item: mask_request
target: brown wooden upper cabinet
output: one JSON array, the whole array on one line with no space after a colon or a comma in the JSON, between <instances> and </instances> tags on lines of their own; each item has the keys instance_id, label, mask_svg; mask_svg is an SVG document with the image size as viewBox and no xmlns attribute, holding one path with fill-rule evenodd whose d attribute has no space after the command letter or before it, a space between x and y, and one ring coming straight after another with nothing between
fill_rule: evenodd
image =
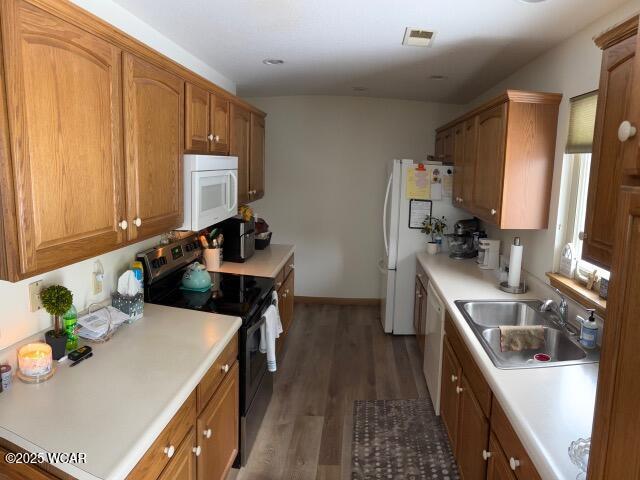
<instances>
[{"instance_id":1,"label":"brown wooden upper cabinet","mask_svg":"<svg viewBox=\"0 0 640 480\"><path fill-rule=\"evenodd\" d=\"M64 0L0 0L0 24L2 41L0 87L0 219L0 279L15 281L95 256L176 228L182 223L182 156L185 151L228 154L231 136L229 102L237 103L238 149L242 151L240 174L245 185L240 197L254 190L253 200L264 194L264 114L251 106Z\"/></svg>"},{"instance_id":2,"label":"brown wooden upper cabinet","mask_svg":"<svg viewBox=\"0 0 640 480\"><path fill-rule=\"evenodd\" d=\"M251 139L250 131L251 119L251 115L249 111L238 105L232 103L230 107L230 119L231 123L230 140L230 155L238 156L238 203L246 203L250 201L249 191L250 147Z\"/></svg>"},{"instance_id":3,"label":"brown wooden upper cabinet","mask_svg":"<svg viewBox=\"0 0 640 480\"><path fill-rule=\"evenodd\" d=\"M452 132L449 142L456 171L454 179L454 203L487 222L504 229L544 229L548 227L549 206L553 171L558 111L561 95L557 94L507 90L506 92L437 130L437 136L442 137L443 158L438 160L446 161L445 144L446 132ZM461 144L462 152L457 151Z\"/></svg>"},{"instance_id":4,"label":"brown wooden upper cabinet","mask_svg":"<svg viewBox=\"0 0 640 480\"><path fill-rule=\"evenodd\" d=\"M618 203L619 189L625 176L637 174L637 160L632 153L631 158L624 156L625 146L637 147L637 140L621 141L618 136L619 127L626 121L632 126L640 125L638 116L631 117L634 105L640 105L640 96L632 103L633 91L638 89L634 81L636 65L637 27L637 16L628 29L620 30L618 35L604 34L595 41L603 51L590 173L582 258L605 269L609 270L611 266L615 230L611 213L615 211Z\"/></svg>"},{"instance_id":5,"label":"brown wooden upper cabinet","mask_svg":"<svg viewBox=\"0 0 640 480\"><path fill-rule=\"evenodd\" d=\"M7 104L8 122L1 130L0 177L4 215L6 262L0 261L2 277L16 280L116 248L125 240L125 233L118 225L125 217L124 165L122 151L121 80L121 51L103 40L23 1L4 1L2 5L2 33L7 97L0 99Z\"/></svg>"},{"instance_id":6,"label":"brown wooden upper cabinet","mask_svg":"<svg viewBox=\"0 0 640 480\"><path fill-rule=\"evenodd\" d=\"M454 128L450 128L436 133L435 152L435 159L444 163L453 163L454 134Z\"/></svg>"},{"instance_id":7,"label":"brown wooden upper cabinet","mask_svg":"<svg viewBox=\"0 0 640 480\"><path fill-rule=\"evenodd\" d=\"M183 213L182 181L183 121L183 99L184 85L182 79L133 55L125 53L124 62L125 155L127 160L127 207L130 224L121 223L121 229L129 229L129 239L145 238L163 233L181 225Z\"/></svg>"},{"instance_id":8,"label":"brown wooden upper cabinet","mask_svg":"<svg viewBox=\"0 0 640 480\"><path fill-rule=\"evenodd\" d=\"M196 153L214 153L225 155L229 154L229 101L206 90L190 83L185 83L185 151Z\"/></svg>"},{"instance_id":9,"label":"brown wooden upper cabinet","mask_svg":"<svg viewBox=\"0 0 640 480\"><path fill-rule=\"evenodd\" d=\"M251 201L264 197L265 183L265 118L253 112L251 114L251 128L250 161L249 184L249 192Z\"/></svg>"}]
</instances>

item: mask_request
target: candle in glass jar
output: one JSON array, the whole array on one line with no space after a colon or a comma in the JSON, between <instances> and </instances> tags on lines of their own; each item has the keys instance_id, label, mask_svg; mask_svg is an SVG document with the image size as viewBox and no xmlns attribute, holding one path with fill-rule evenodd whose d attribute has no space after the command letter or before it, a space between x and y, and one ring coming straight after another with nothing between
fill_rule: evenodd
<instances>
[{"instance_id":1,"label":"candle in glass jar","mask_svg":"<svg viewBox=\"0 0 640 480\"><path fill-rule=\"evenodd\" d=\"M25 375L30 377L34 377L46 375L50 373L52 368L52 347L45 343L31 343L20 348L18 352L18 364L20 372Z\"/></svg>"}]
</instances>

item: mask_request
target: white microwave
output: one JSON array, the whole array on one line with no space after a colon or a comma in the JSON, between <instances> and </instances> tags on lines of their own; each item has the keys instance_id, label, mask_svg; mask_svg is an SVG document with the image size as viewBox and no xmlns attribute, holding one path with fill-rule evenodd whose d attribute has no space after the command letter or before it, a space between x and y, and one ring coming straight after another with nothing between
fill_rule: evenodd
<instances>
[{"instance_id":1,"label":"white microwave","mask_svg":"<svg viewBox=\"0 0 640 480\"><path fill-rule=\"evenodd\" d=\"M238 193L238 158L233 156L191 155L184 155L184 223L181 229L186 230L198 231L231 217L237 213Z\"/></svg>"}]
</instances>

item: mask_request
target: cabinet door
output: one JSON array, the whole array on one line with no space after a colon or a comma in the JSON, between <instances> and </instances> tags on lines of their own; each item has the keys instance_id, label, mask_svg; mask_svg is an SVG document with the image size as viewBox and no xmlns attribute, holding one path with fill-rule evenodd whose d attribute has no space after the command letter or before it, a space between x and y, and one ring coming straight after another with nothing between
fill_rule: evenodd
<instances>
[{"instance_id":1,"label":"cabinet door","mask_svg":"<svg viewBox=\"0 0 640 480\"><path fill-rule=\"evenodd\" d=\"M460 398L459 403L458 431L457 436L456 455L462 478L466 480L484 480L486 476L486 462L483 458L483 452L488 448L489 428L489 423L471 389L471 388L463 373L458 393Z\"/></svg>"},{"instance_id":2,"label":"cabinet door","mask_svg":"<svg viewBox=\"0 0 640 480\"><path fill-rule=\"evenodd\" d=\"M473 211L474 206L473 202L474 182L477 159L477 146L478 124L478 117L476 116L464 122L463 142L462 163L463 174L462 179L462 188L460 205L468 210Z\"/></svg>"},{"instance_id":3,"label":"cabinet door","mask_svg":"<svg viewBox=\"0 0 640 480\"><path fill-rule=\"evenodd\" d=\"M478 116L476 165L475 164L473 187L473 201L475 213L484 220L499 226L500 221L504 163L505 157L507 102L479 114Z\"/></svg>"},{"instance_id":4,"label":"cabinet door","mask_svg":"<svg viewBox=\"0 0 640 480\"><path fill-rule=\"evenodd\" d=\"M239 373L237 361L232 367L216 393L197 420L197 441L202 450L197 462L197 480L223 480L226 476L234 461L238 452L239 442Z\"/></svg>"},{"instance_id":5,"label":"cabinet door","mask_svg":"<svg viewBox=\"0 0 640 480\"><path fill-rule=\"evenodd\" d=\"M0 162L11 162L12 177L2 177L0 189L12 192L16 210L19 257L18 275L24 277L36 272L49 270L114 249L126 239L118 224L125 214L124 164L122 155L121 94L121 51L108 43L23 1L4 1L2 5L2 34L12 159L3 157Z\"/></svg>"},{"instance_id":6,"label":"cabinet door","mask_svg":"<svg viewBox=\"0 0 640 480\"><path fill-rule=\"evenodd\" d=\"M0 480L56 480L56 477L34 466L24 463L10 463L6 462L5 457L8 451L0 447Z\"/></svg>"},{"instance_id":7,"label":"cabinet door","mask_svg":"<svg viewBox=\"0 0 640 480\"><path fill-rule=\"evenodd\" d=\"M594 480L640 478L640 417L638 413L638 400L640 396L640 380L638 376L640 369L640 330L637 325L640 314L640 217L640 188L625 187L621 190L617 208L616 235L607 313L607 326L604 332L596 401L589 470L589 478Z\"/></svg>"},{"instance_id":8,"label":"cabinet door","mask_svg":"<svg viewBox=\"0 0 640 480\"><path fill-rule=\"evenodd\" d=\"M421 283L417 275L415 279L414 302L413 325L416 338L419 347L422 353L424 353L424 344L421 337L421 333L420 322L421 318L422 294L422 290Z\"/></svg>"},{"instance_id":9,"label":"cabinet door","mask_svg":"<svg viewBox=\"0 0 640 480\"><path fill-rule=\"evenodd\" d=\"M489 442L489 449L490 457L488 458L487 469L487 474L486 478L489 480L517 480L510 467L509 463L496 438L491 432Z\"/></svg>"},{"instance_id":10,"label":"cabinet door","mask_svg":"<svg viewBox=\"0 0 640 480\"><path fill-rule=\"evenodd\" d=\"M461 369L460 364L457 359L445 334L444 342L443 357L441 395L441 413L442 419L450 439L452 450L455 455L456 451L458 428L458 417L460 397L457 391L460 385Z\"/></svg>"},{"instance_id":11,"label":"cabinet door","mask_svg":"<svg viewBox=\"0 0 640 480\"><path fill-rule=\"evenodd\" d=\"M189 83L185 83L185 150L189 151L205 153L208 151L210 129L209 118L209 92Z\"/></svg>"},{"instance_id":12,"label":"cabinet door","mask_svg":"<svg viewBox=\"0 0 640 480\"><path fill-rule=\"evenodd\" d=\"M450 128L444 132L443 147L444 153L444 157L442 161L446 163L453 163L454 135L454 128Z\"/></svg>"},{"instance_id":13,"label":"cabinet door","mask_svg":"<svg viewBox=\"0 0 640 480\"><path fill-rule=\"evenodd\" d=\"M265 150L265 119L261 116L251 112L251 137L250 160L250 179L249 184L251 201L264 197Z\"/></svg>"},{"instance_id":14,"label":"cabinet door","mask_svg":"<svg viewBox=\"0 0 640 480\"><path fill-rule=\"evenodd\" d=\"M129 238L139 240L163 233L180 226L182 222L183 186L182 154L183 148L183 96L184 88L182 79L139 58L125 53L124 60L125 149L127 160L127 206L129 222Z\"/></svg>"},{"instance_id":15,"label":"cabinet door","mask_svg":"<svg viewBox=\"0 0 640 480\"><path fill-rule=\"evenodd\" d=\"M452 156L452 161L454 165L453 194L453 201L455 205L461 207L463 203L463 188L465 179L464 160L464 123L460 123L453 128L452 139L453 139Z\"/></svg>"},{"instance_id":16,"label":"cabinet door","mask_svg":"<svg viewBox=\"0 0 640 480\"><path fill-rule=\"evenodd\" d=\"M622 182L623 172L622 149L624 145L618 138L618 126L628 117L633 74L636 40L635 35L607 49L603 53L592 157L591 163L582 258L603 268L610 270L614 237L614 217L610 213L616 210L619 188Z\"/></svg>"},{"instance_id":17,"label":"cabinet door","mask_svg":"<svg viewBox=\"0 0 640 480\"><path fill-rule=\"evenodd\" d=\"M170 462L158 478L158 480L196 480L196 436L193 427L176 451Z\"/></svg>"},{"instance_id":18,"label":"cabinet door","mask_svg":"<svg viewBox=\"0 0 640 480\"><path fill-rule=\"evenodd\" d=\"M284 317L282 320L284 333L288 333L292 324L294 315L294 290L295 272L291 271L283 285L284 313Z\"/></svg>"},{"instance_id":19,"label":"cabinet door","mask_svg":"<svg viewBox=\"0 0 640 480\"><path fill-rule=\"evenodd\" d=\"M250 169L250 122L251 124L250 112L239 106L232 103L230 106L230 155L238 156L238 203L246 203L250 201L249 193L250 187L249 181Z\"/></svg>"},{"instance_id":20,"label":"cabinet door","mask_svg":"<svg viewBox=\"0 0 640 480\"><path fill-rule=\"evenodd\" d=\"M211 134L210 151L218 154L225 155L229 154L230 141L229 134L229 101L212 93L210 96L210 116Z\"/></svg>"},{"instance_id":21,"label":"cabinet door","mask_svg":"<svg viewBox=\"0 0 640 480\"><path fill-rule=\"evenodd\" d=\"M444 132L439 132L441 133L436 133L435 144L435 150L434 154L436 161L444 161Z\"/></svg>"}]
</instances>

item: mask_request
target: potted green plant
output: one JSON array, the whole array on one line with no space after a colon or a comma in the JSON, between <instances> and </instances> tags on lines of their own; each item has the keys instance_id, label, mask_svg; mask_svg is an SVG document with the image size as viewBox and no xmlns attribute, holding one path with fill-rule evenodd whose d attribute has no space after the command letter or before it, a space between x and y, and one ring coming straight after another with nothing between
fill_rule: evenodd
<instances>
[{"instance_id":1,"label":"potted green plant","mask_svg":"<svg viewBox=\"0 0 640 480\"><path fill-rule=\"evenodd\" d=\"M432 254L434 254L438 252L441 246L442 241L442 237L446 231L447 225L445 216L439 217L428 215L423 222L422 232L430 236L430 240L427 246L427 251Z\"/></svg>"},{"instance_id":2,"label":"potted green plant","mask_svg":"<svg viewBox=\"0 0 640 480\"><path fill-rule=\"evenodd\" d=\"M58 360L64 356L66 351L67 335L62 326L62 316L72 307L73 296L70 290L60 285L52 285L43 289L40 293L40 297L43 307L53 318L54 328L45 333L45 342L51 346L53 359Z\"/></svg>"}]
</instances>

